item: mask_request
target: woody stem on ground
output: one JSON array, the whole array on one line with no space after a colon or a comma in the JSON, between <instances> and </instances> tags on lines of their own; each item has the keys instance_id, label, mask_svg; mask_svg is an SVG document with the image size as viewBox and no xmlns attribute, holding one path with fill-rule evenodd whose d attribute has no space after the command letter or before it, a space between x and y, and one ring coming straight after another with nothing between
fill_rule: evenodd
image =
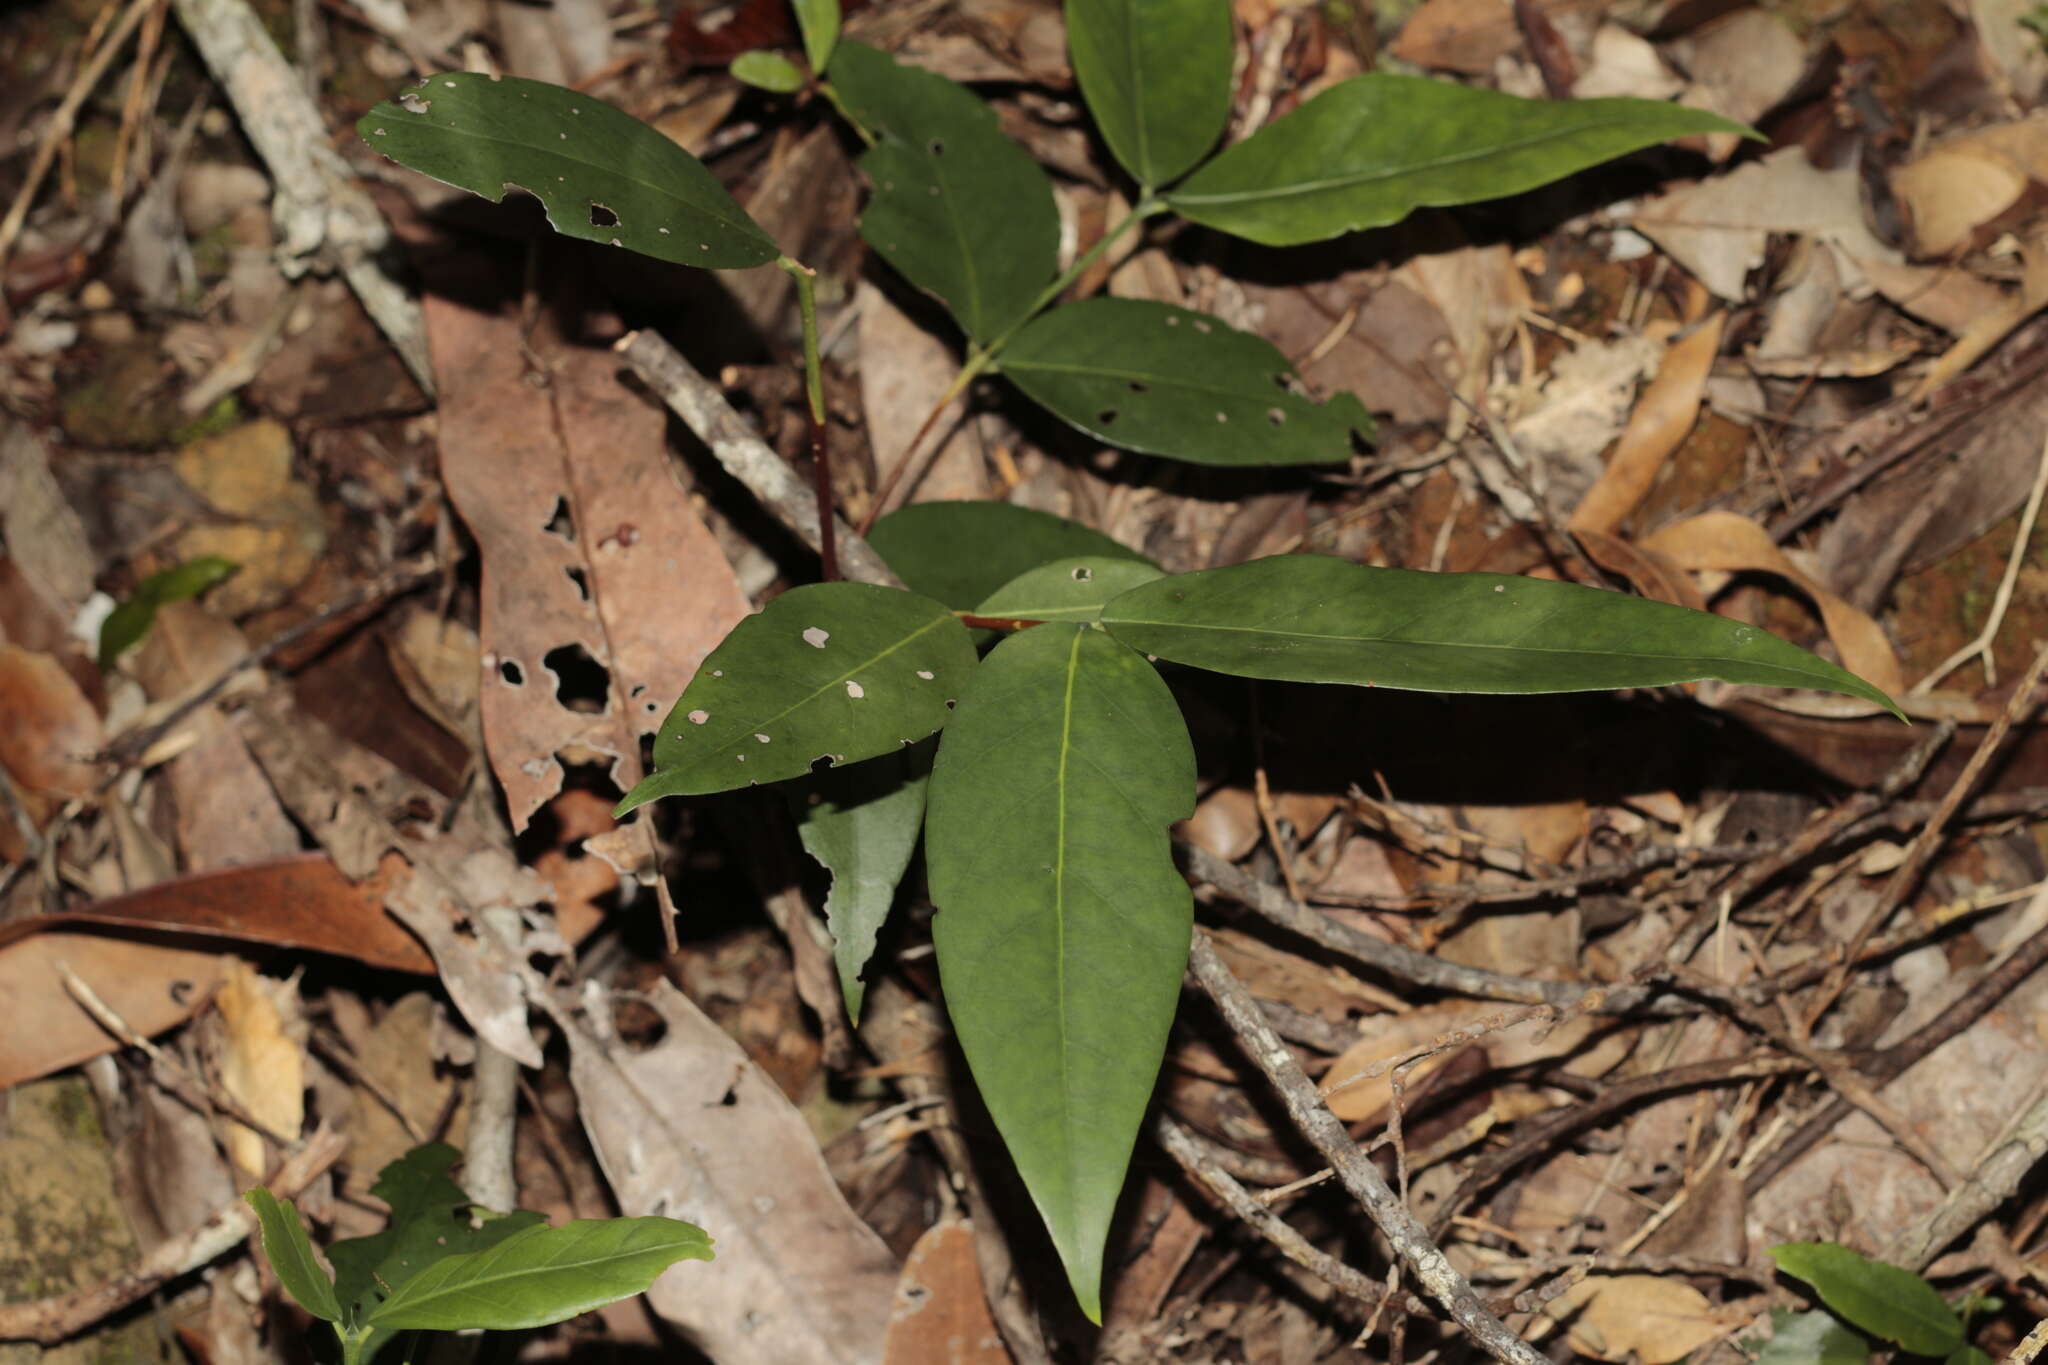
<instances>
[{"instance_id":1,"label":"woody stem on ground","mask_svg":"<svg viewBox=\"0 0 2048 1365\"><path fill-rule=\"evenodd\" d=\"M795 280L802 326L803 365L808 413L808 433L813 475L813 490L817 505L818 546L824 582L837 581L840 577L835 534L835 507L822 387L822 367L819 344L815 292L815 271L785 254L775 263Z\"/></svg>"},{"instance_id":2,"label":"woody stem on ground","mask_svg":"<svg viewBox=\"0 0 2048 1365\"><path fill-rule=\"evenodd\" d=\"M971 347L960 371L930 410L879 491L860 529L864 536L884 512L891 510L899 490L906 501L938 453L936 448L923 448L938 420L974 379L986 372L1022 328L1055 301L1138 224L1165 211L1165 201L1148 193L1138 204L1044 288L1015 324L986 344Z\"/></svg>"}]
</instances>

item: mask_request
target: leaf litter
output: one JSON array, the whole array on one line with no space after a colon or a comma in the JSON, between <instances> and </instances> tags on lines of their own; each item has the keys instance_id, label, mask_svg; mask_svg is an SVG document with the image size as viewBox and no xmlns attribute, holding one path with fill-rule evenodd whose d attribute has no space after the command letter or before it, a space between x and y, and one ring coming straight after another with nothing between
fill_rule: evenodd
<instances>
[{"instance_id":1,"label":"leaf litter","mask_svg":"<svg viewBox=\"0 0 2048 1365\"><path fill-rule=\"evenodd\" d=\"M1447 0L1359 19L1241 0L1240 137L1387 53L1484 88L1677 99L1765 129L1763 150L1719 134L1626 173L1289 254L1198 235L1107 260L1089 288L1213 313L1276 344L1318 396L1355 391L1381 420L1375 451L1307 482L1172 474L975 394L912 450L948 368L919 303L862 274L842 149L737 96L722 70L663 76L656 30L504 5L490 57L506 75L571 80L675 127L742 202L850 286L824 303L837 436L880 455L839 462L843 508L981 496L1074 519L1176 571L1307 549L1378 566L1531 573L1684 601L1817 647L1899 696L1995 621L1988 651L1910 699L1916 732L1797 696L1707 684L1672 700L1368 698L1186 681L1203 769L1191 838L1352 936L1499 973L1624 991L1650 974L1684 972L1703 1013L1529 1016L1392 981L1360 958L1236 917L1219 943L1360 1136L1397 1146L1411 1204L1485 1293L1537 1293L1527 1331L1592 1360L1718 1359L1775 1304L1769 1243L1829 1238L1881 1256L1948 1197L1917 1151L1967 1172L2039 1086L2048 739L2013 691L2048 631L2047 542L2014 543L2045 431L2043 47L2014 6L1840 9L1815 22L1759 6L1659 17L1583 0L1511 8ZM795 343L785 276L762 271L737 291L542 250L533 267L444 221L409 177L377 201L429 285L418 339L397 349L344 285L289 282L271 249L304 244L286 200L322 149L249 152L215 114L183 115L120 61L64 146L84 195L41 193L0 245L0 668L7 694L0 984L0 1067L18 1130L152 1112L133 1153L5 1175L157 1236L178 1236L208 1211L172 1191L225 1189L216 1142L267 1162L248 1117L295 1137L294 1102L359 1139L348 1187L415 1136L513 1134L511 1166L567 1216L620 1206L748 1227L759 1249L657 1286L653 1306L716 1359L833 1360L931 1360L939 1321L958 1359L1045 1359L989 1249L1030 1226L955 1193L939 1130L983 1121L928 1086L941 1054L831 1064L793 983L832 946L765 899L822 890L768 805L615 827L605 808L644 773L642 747L727 628L811 571L628 384L601 345L654 304L676 318L774 431L802 426L765 356ZM1337 1359L1371 1315L1238 1237L1205 1196L1141 1162L1100 1359ZM1102 230L1115 194L1074 132L1056 6L992 0L949 13L871 5L859 40L992 87L1005 132L1056 171L1069 255ZM1162 1109L1245 1181L1274 1188L1317 1175L1230 1044L1190 1009L1175 1026ZM455 65L489 22L483 6L428 3L325 29L323 122L336 130L409 77ZM2005 1294L1977 1341L1996 1356L2027 1328L2042 1201L2028 1186L1932 1264L1940 1286ZM88 33L45 1L5 17L10 164L24 163ZM145 645L102 674L89 623L151 574L204 552L243 564L223 590L160 612ZM2001 753L1853 973L1829 976L1905 847L2010 707ZM249 1298L220 1278L165 1303L195 1351L282 1359ZM932 995L915 876L899 941L865 965L869 1001ZM1271 1200L1317 1244L1378 1270L1342 1197L1315 1183ZM131 1031L198 1060L203 1121L78 1001L67 971ZM515 1348L532 1356L663 1340L645 1317L613 1312ZM480 1048L536 1067L525 1105L479 1114ZM1841 1113L1811 1055L1859 1069L1881 1103ZM43 1247L67 1234L55 1202L14 1196ZM673 948L646 932L662 877L682 910ZM360 1207L307 1201L337 1234L376 1230ZM115 1276L113 1255L50 1274L53 1289ZM1900 766L1946 720L1956 733L1914 776ZM146 174L176 189L168 217L131 193ZM1462 1348L1409 1315L1407 1349ZM1205 885L1199 920L1220 922L1237 892ZM434 356L436 399L407 377L418 354ZM865 674L836 690L875 707L882 688ZM1035 1295L1052 1281L1017 1240Z\"/></svg>"}]
</instances>

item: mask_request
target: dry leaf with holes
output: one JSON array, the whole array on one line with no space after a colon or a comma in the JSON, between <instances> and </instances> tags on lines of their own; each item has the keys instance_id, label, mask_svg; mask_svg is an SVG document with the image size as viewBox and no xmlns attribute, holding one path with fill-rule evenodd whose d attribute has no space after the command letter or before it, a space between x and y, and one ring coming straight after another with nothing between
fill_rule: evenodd
<instances>
[{"instance_id":1,"label":"dry leaf with holes","mask_svg":"<svg viewBox=\"0 0 2048 1365\"><path fill-rule=\"evenodd\" d=\"M1008 1365L1011 1357L990 1314L978 1268L972 1226L964 1221L948 1218L923 1232L904 1263L895 1293L883 1353L884 1365Z\"/></svg>"},{"instance_id":2,"label":"dry leaf with holes","mask_svg":"<svg viewBox=\"0 0 2048 1365\"><path fill-rule=\"evenodd\" d=\"M1718 1309L1698 1290L1678 1279L1645 1275L1594 1276L1577 1284L1543 1310L1554 1319L1569 1322L1567 1338L1574 1349L1598 1359L1642 1365L1669 1365L1749 1320L1750 1313Z\"/></svg>"},{"instance_id":3,"label":"dry leaf with holes","mask_svg":"<svg viewBox=\"0 0 2048 1365\"><path fill-rule=\"evenodd\" d=\"M249 1115L287 1139L298 1137L304 1122L305 1063L299 1036L304 1030L295 977L286 982L264 977L242 959L230 959L216 1005L224 1026L224 1045L220 1065L221 1084ZM239 1122L228 1121L225 1143L238 1169L246 1175L260 1177L267 1169L265 1137Z\"/></svg>"}]
</instances>

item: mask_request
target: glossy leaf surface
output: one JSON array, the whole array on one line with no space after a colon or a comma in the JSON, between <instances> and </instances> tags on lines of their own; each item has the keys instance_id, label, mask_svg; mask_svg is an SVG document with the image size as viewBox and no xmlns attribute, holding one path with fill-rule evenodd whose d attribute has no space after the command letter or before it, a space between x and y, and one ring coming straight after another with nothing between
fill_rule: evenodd
<instances>
[{"instance_id":1,"label":"glossy leaf surface","mask_svg":"<svg viewBox=\"0 0 2048 1365\"><path fill-rule=\"evenodd\" d=\"M1964 1344L1961 1322L1939 1293L1922 1278L1906 1269L1871 1259L1834 1242L1786 1243L1771 1247L1769 1252L1781 1271L1810 1285L1829 1309L1862 1331L1897 1345L1913 1355L1945 1357Z\"/></svg>"},{"instance_id":2,"label":"glossy leaf surface","mask_svg":"<svg viewBox=\"0 0 2048 1365\"><path fill-rule=\"evenodd\" d=\"M1216 156L1167 197L1172 207L1191 220L1266 245L1296 245L1395 222L1417 208L1463 204L1520 193L1640 148L1691 134L1750 131L1717 115L1668 103L1638 99L1532 100L1456 83L1403 75L1369 74L1343 81Z\"/></svg>"},{"instance_id":3,"label":"glossy leaf surface","mask_svg":"<svg viewBox=\"0 0 2048 1365\"><path fill-rule=\"evenodd\" d=\"M890 911L897 886L909 864L924 820L927 786L936 742L927 739L901 752L818 773L790 793L805 850L833 877L825 905L826 922L834 940L834 958L849 1016L858 1023L864 995L861 972L874 951L877 936Z\"/></svg>"},{"instance_id":4,"label":"glossy leaf surface","mask_svg":"<svg viewBox=\"0 0 2048 1365\"><path fill-rule=\"evenodd\" d=\"M1149 564L1142 554L1085 525L1046 513L1008 503L989 501L945 501L908 505L879 519L871 529L868 541L910 588L958 611L971 611L991 594L1023 572L1058 559L1085 556L1123 558Z\"/></svg>"},{"instance_id":5,"label":"glossy leaf surface","mask_svg":"<svg viewBox=\"0 0 2048 1365\"><path fill-rule=\"evenodd\" d=\"M1172 694L1146 661L1093 628L1051 623L1003 640L982 665L941 741L932 779L926 842L937 952L947 1008L985 1102L1044 1220L1084 1310L1099 1321L1104 1239L1165 1046L1188 954L1192 899L1171 858L1166 827L1192 812L1195 773L1191 743Z\"/></svg>"},{"instance_id":6,"label":"glossy leaf surface","mask_svg":"<svg viewBox=\"0 0 2048 1365\"><path fill-rule=\"evenodd\" d=\"M1065 11L1072 64L1084 98L1114 156L1142 188L1158 187L1180 176L1214 146L1228 119L1231 99L1232 27L1229 0L1067 0Z\"/></svg>"},{"instance_id":7,"label":"glossy leaf surface","mask_svg":"<svg viewBox=\"0 0 2048 1365\"><path fill-rule=\"evenodd\" d=\"M720 791L804 775L820 757L844 764L899 750L944 726L976 663L968 632L945 606L915 593L857 583L827 583L794 588L741 622L705 660L665 721L654 743L654 772L620 802L619 814L658 797Z\"/></svg>"},{"instance_id":8,"label":"glossy leaf surface","mask_svg":"<svg viewBox=\"0 0 2048 1365\"><path fill-rule=\"evenodd\" d=\"M1081 430L1120 447L1203 464L1245 466L1343 462L1352 455L1352 432L1369 440L1375 426L1360 401L1346 392L1320 404L1295 391L1293 368L1271 343L1204 314L1152 301L1104 297L1054 308L1031 321L1002 354L1001 370L1029 396Z\"/></svg>"},{"instance_id":9,"label":"glossy leaf surface","mask_svg":"<svg viewBox=\"0 0 2048 1365\"><path fill-rule=\"evenodd\" d=\"M729 69L734 77L746 84L775 93L793 93L803 88L805 81L803 73L785 57L770 51L758 49L742 53L732 60Z\"/></svg>"},{"instance_id":10,"label":"glossy leaf surface","mask_svg":"<svg viewBox=\"0 0 2048 1365\"><path fill-rule=\"evenodd\" d=\"M834 54L841 28L842 12L839 0L793 0L793 6L801 33L806 57L813 73L823 74Z\"/></svg>"},{"instance_id":11,"label":"glossy leaf surface","mask_svg":"<svg viewBox=\"0 0 2048 1365\"><path fill-rule=\"evenodd\" d=\"M1651 686L1714 678L1736 683L1837 691L1893 708L1885 694L1860 678L1760 629L1710 614L1578 585L1491 574L1443 574L1361 566L1331 557L1295 554L1184 575L1141 586L1105 607L1103 626L1133 648L1171 661L1242 676L1308 682L1333 682L1441 692L1539 693Z\"/></svg>"},{"instance_id":12,"label":"glossy leaf surface","mask_svg":"<svg viewBox=\"0 0 2048 1365\"><path fill-rule=\"evenodd\" d=\"M244 1198L258 1216L265 1254L283 1287L308 1313L330 1322L341 1322L342 1315L333 1280L319 1263L298 1210L291 1203L278 1201L269 1190L259 1186L246 1191Z\"/></svg>"},{"instance_id":13,"label":"glossy leaf surface","mask_svg":"<svg viewBox=\"0 0 2048 1365\"><path fill-rule=\"evenodd\" d=\"M712 1260L710 1237L692 1224L659 1217L572 1221L559 1227L527 1226L485 1250L446 1257L431 1263L390 1295L369 1316L370 1325L385 1330L525 1329L552 1324L644 1291L669 1266L682 1259Z\"/></svg>"},{"instance_id":14,"label":"glossy leaf surface","mask_svg":"<svg viewBox=\"0 0 2048 1365\"><path fill-rule=\"evenodd\" d=\"M566 236L624 247L654 258L708 268L742 268L776 261L780 249L732 198L706 167L667 136L609 104L573 90L521 78L445 72L428 78L397 101L379 104L358 122L357 131L374 150L407 167L497 203L512 186L538 196L554 229Z\"/></svg>"},{"instance_id":15,"label":"glossy leaf surface","mask_svg":"<svg viewBox=\"0 0 2048 1365\"><path fill-rule=\"evenodd\" d=\"M986 598L976 609L975 615L1042 621L1092 622L1099 618L1104 604L1132 588L1163 576L1162 571L1147 562L1091 556L1057 560L1025 572Z\"/></svg>"},{"instance_id":16,"label":"glossy leaf surface","mask_svg":"<svg viewBox=\"0 0 2048 1365\"><path fill-rule=\"evenodd\" d=\"M993 112L965 88L930 72L898 63L872 47L840 43L830 69L831 80L850 113L878 139L859 163L874 187L860 224L861 236L907 278L942 300L969 336L986 341L1022 318L1057 270L1059 222L1049 180L1033 159L1001 131Z\"/></svg>"}]
</instances>

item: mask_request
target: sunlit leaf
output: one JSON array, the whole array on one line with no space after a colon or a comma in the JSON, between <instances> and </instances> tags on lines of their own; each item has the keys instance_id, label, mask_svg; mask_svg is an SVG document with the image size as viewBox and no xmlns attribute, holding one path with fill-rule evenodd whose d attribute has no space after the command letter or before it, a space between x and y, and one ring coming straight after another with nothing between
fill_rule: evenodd
<instances>
[{"instance_id":1,"label":"sunlit leaf","mask_svg":"<svg viewBox=\"0 0 2048 1365\"><path fill-rule=\"evenodd\" d=\"M1642 99L1533 100L1449 81L1376 73L1344 80L1215 157L1167 196L1172 208L1196 222L1267 245L1296 245L1395 222L1417 208L1462 204L1520 193L1637 149L1678 137L1715 132L1754 135L1748 128L1702 110Z\"/></svg>"},{"instance_id":2,"label":"sunlit leaf","mask_svg":"<svg viewBox=\"0 0 2048 1365\"><path fill-rule=\"evenodd\" d=\"M1961 1322L1939 1293L1921 1277L1900 1267L1871 1259L1836 1243L1810 1242L1775 1245L1768 1250L1781 1271L1810 1285L1829 1309L1863 1332L1898 1345L1911 1354L1944 1358L1964 1344Z\"/></svg>"},{"instance_id":3,"label":"sunlit leaf","mask_svg":"<svg viewBox=\"0 0 2048 1365\"><path fill-rule=\"evenodd\" d=\"M1232 24L1229 0L1067 0L1065 8L1069 45L1076 77L1090 110L1117 160L1144 189L1164 185L1189 169L1214 146L1228 119L1231 104Z\"/></svg>"},{"instance_id":4,"label":"sunlit leaf","mask_svg":"<svg viewBox=\"0 0 2048 1365\"><path fill-rule=\"evenodd\" d=\"M1151 564L1137 560L1088 556L1054 561L1021 574L985 599L975 610L976 615L1025 620L1091 622L1099 618L1103 605L1131 588L1164 576Z\"/></svg>"},{"instance_id":5,"label":"sunlit leaf","mask_svg":"<svg viewBox=\"0 0 2048 1365\"><path fill-rule=\"evenodd\" d=\"M560 1227L528 1226L483 1251L444 1257L427 1266L383 1301L370 1315L369 1324L387 1330L526 1329L555 1323L644 1291L664 1269L682 1259L712 1260L710 1237L691 1224L658 1216L572 1221Z\"/></svg>"},{"instance_id":6,"label":"sunlit leaf","mask_svg":"<svg viewBox=\"0 0 2048 1365\"><path fill-rule=\"evenodd\" d=\"M896 888L909 864L924 820L927 786L936 742L927 739L900 752L819 773L790 789L802 845L833 877L825 905L826 922L834 940L834 957L849 1015L857 1024L865 992L860 974L874 950L877 936L891 909Z\"/></svg>"},{"instance_id":7,"label":"sunlit leaf","mask_svg":"<svg viewBox=\"0 0 2048 1365\"><path fill-rule=\"evenodd\" d=\"M1052 1237L1083 1309L1099 1320L1104 1239L1161 1059L1188 955L1191 897L1171 858L1166 827L1192 813L1195 772L1191 744L1173 696L1145 660L1093 628L1053 623L1019 632L998 645L978 671L941 741L931 783L926 844L937 953L947 1008L985 1102Z\"/></svg>"},{"instance_id":8,"label":"sunlit leaf","mask_svg":"<svg viewBox=\"0 0 2048 1365\"><path fill-rule=\"evenodd\" d=\"M394 103L379 104L358 122L357 131L374 150L409 168L497 203L512 186L539 197L555 230L569 237L621 246L661 260L708 268L748 268L777 260L780 250L700 162L664 134L597 98L558 86L520 78L446 72L428 78Z\"/></svg>"},{"instance_id":9,"label":"sunlit leaf","mask_svg":"<svg viewBox=\"0 0 2048 1365\"><path fill-rule=\"evenodd\" d=\"M1354 394L1341 393L1320 404L1300 394L1293 368L1272 344L1205 314L1152 301L1097 297L1053 309L1030 322L1002 354L1001 370L1033 399L1089 434L1125 448L1203 464L1250 466L1343 462L1352 455L1352 432L1370 440L1374 423Z\"/></svg>"},{"instance_id":10,"label":"sunlit leaf","mask_svg":"<svg viewBox=\"0 0 2048 1365\"><path fill-rule=\"evenodd\" d=\"M945 606L914 593L857 583L827 583L794 588L746 619L707 657L665 721L654 743L654 770L617 807L620 814L659 797L720 791L804 775L822 758L845 764L899 750L945 725L976 661L968 632Z\"/></svg>"},{"instance_id":11,"label":"sunlit leaf","mask_svg":"<svg viewBox=\"0 0 2048 1365\"><path fill-rule=\"evenodd\" d=\"M992 110L963 87L935 74L899 63L873 48L850 42L839 44L829 72L832 83L851 115L878 138L859 163L874 187L860 224L861 236L910 281L940 298L970 336L986 341L1022 318L1056 272L1060 224L1049 179L1025 151L1002 133Z\"/></svg>"},{"instance_id":12,"label":"sunlit leaf","mask_svg":"<svg viewBox=\"0 0 2048 1365\"><path fill-rule=\"evenodd\" d=\"M1131 647L1176 662L1242 676L1308 682L1332 682L1440 692L1525 693L1601 690L1713 679L1752 685L1821 689L1854 695L1897 711L1881 689L1759 628L1702 612L1578 585L1491 574L1443 574L1362 566L1329 557L1295 554L1173 577L1139 587L1105 606L1101 623Z\"/></svg>"}]
</instances>

